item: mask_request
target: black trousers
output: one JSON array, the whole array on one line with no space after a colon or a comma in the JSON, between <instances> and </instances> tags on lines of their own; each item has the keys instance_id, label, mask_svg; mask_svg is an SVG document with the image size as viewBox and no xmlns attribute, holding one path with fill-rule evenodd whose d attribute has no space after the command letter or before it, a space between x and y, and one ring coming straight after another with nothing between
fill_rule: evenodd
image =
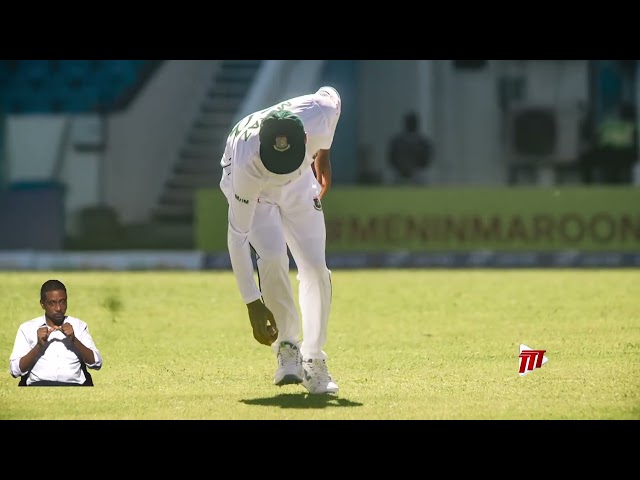
<instances>
[{"instance_id":1,"label":"black trousers","mask_svg":"<svg viewBox=\"0 0 640 480\"><path fill-rule=\"evenodd\" d=\"M74 387L86 386L86 385L74 383L69 383L53 381L40 381L32 383L29 385L22 385L25 386L38 386L36 387L42 386L49 387L53 386Z\"/></svg>"},{"instance_id":2,"label":"black trousers","mask_svg":"<svg viewBox=\"0 0 640 480\"><path fill-rule=\"evenodd\" d=\"M634 150L624 149L618 149L607 147L599 147L584 153L580 159L580 165L582 180L584 184L630 184L632 180L632 171L633 165L636 160L636 154Z\"/></svg>"},{"instance_id":3,"label":"black trousers","mask_svg":"<svg viewBox=\"0 0 640 480\"><path fill-rule=\"evenodd\" d=\"M29 374L26 374L20 378L18 386L76 386L94 386L92 376L88 371L85 364L82 363L81 367L85 374L86 379L84 384L67 383L54 381L41 381L30 384L32 385L27 385L26 382Z\"/></svg>"}]
</instances>

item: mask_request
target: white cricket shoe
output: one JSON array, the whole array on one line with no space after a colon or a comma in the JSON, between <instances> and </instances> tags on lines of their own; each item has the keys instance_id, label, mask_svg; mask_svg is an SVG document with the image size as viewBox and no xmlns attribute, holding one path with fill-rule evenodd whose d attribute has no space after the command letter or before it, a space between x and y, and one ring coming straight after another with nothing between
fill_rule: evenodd
<instances>
[{"instance_id":1,"label":"white cricket shoe","mask_svg":"<svg viewBox=\"0 0 640 480\"><path fill-rule=\"evenodd\" d=\"M286 341L284 341L279 344L277 355L278 366L274 378L274 384L280 386L291 384L298 384L303 381L302 360L298 347L294 344Z\"/></svg>"},{"instance_id":2,"label":"white cricket shoe","mask_svg":"<svg viewBox=\"0 0 640 480\"><path fill-rule=\"evenodd\" d=\"M303 386L308 390L310 394L337 394L339 390L338 386L333 380L328 371L325 359L312 359L303 361L303 371L304 377L303 382Z\"/></svg>"}]
</instances>

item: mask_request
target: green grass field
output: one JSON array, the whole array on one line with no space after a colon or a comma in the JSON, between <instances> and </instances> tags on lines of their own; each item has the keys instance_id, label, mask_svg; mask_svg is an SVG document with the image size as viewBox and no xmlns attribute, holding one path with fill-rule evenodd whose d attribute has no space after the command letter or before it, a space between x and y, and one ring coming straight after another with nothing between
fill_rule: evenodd
<instances>
[{"instance_id":1,"label":"green grass field","mask_svg":"<svg viewBox=\"0 0 640 480\"><path fill-rule=\"evenodd\" d=\"M1 272L0 356L5 365L0 380L0 419L509 419L640 419L640 270L334 270L333 275L333 308L326 348L330 370L342 390L337 397L309 396L301 385L277 387L271 383L276 364L272 351L254 341L247 316L231 272ZM39 304L39 287L50 278L62 279L69 291L69 314L86 320L105 361L102 370L93 373L94 388L19 388L9 373L9 358L19 323L43 314ZM547 351L548 363L523 377L518 376L520 343Z\"/></svg>"}]
</instances>

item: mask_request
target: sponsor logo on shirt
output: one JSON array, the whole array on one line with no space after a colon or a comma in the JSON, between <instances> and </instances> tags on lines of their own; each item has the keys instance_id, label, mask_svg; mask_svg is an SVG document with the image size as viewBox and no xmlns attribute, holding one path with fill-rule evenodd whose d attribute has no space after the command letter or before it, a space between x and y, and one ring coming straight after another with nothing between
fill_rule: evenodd
<instances>
[{"instance_id":1,"label":"sponsor logo on shirt","mask_svg":"<svg viewBox=\"0 0 640 480\"><path fill-rule=\"evenodd\" d=\"M236 200L242 203L247 204L249 203L249 200L244 199L240 197L236 194L234 194Z\"/></svg>"}]
</instances>

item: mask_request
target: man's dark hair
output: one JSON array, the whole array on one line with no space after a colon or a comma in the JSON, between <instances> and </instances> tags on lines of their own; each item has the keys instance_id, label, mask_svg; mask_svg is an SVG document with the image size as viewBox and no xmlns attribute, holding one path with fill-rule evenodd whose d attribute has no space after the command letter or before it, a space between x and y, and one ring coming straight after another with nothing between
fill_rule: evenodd
<instances>
[{"instance_id":1,"label":"man's dark hair","mask_svg":"<svg viewBox=\"0 0 640 480\"><path fill-rule=\"evenodd\" d=\"M40 297L43 302L46 298L46 293L51 291L62 290L66 292L66 287L61 281L57 280L48 280L41 286Z\"/></svg>"}]
</instances>

